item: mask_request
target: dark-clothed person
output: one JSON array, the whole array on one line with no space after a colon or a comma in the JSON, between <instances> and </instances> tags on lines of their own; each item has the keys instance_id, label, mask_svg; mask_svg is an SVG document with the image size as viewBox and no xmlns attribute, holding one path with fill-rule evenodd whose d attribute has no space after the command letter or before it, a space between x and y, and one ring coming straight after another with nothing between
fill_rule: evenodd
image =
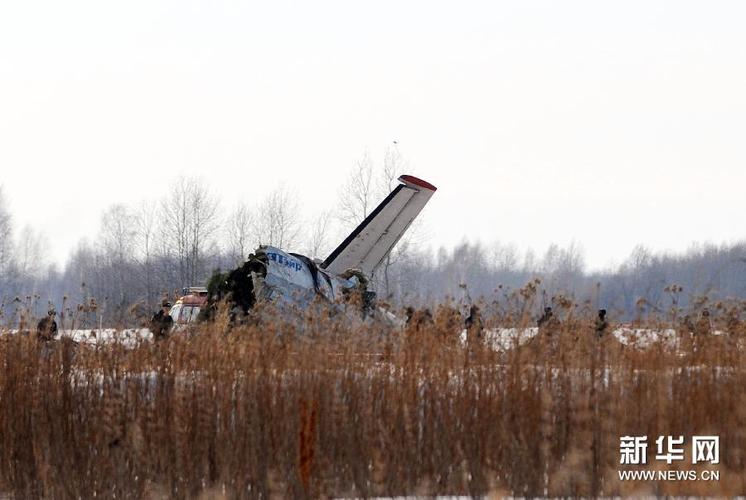
<instances>
[{"instance_id":1,"label":"dark-clothed person","mask_svg":"<svg viewBox=\"0 0 746 500\"><path fill-rule=\"evenodd\" d=\"M165 339L167 336L173 324L173 320L169 313L171 305L168 301L163 301L161 309L155 314L151 320L150 329L156 340Z\"/></svg>"},{"instance_id":2,"label":"dark-clothed person","mask_svg":"<svg viewBox=\"0 0 746 500\"><path fill-rule=\"evenodd\" d=\"M695 332L696 328L694 324L690 315L685 315L681 322L681 326L684 332L691 334Z\"/></svg>"},{"instance_id":3,"label":"dark-clothed person","mask_svg":"<svg viewBox=\"0 0 746 500\"><path fill-rule=\"evenodd\" d=\"M695 334L701 336L709 335L712 330L712 326L710 317L710 313L708 309L704 309L702 312L700 317L697 321L695 327Z\"/></svg>"},{"instance_id":4,"label":"dark-clothed person","mask_svg":"<svg viewBox=\"0 0 746 500\"><path fill-rule=\"evenodd\" d=\"M478 306L473 304L470 308L470 313L465 322L465 326L467 334L467 344L473 345L482 341L483 333L483 324Z\"/></svg>"},{"instance_id":5,"label":"dark-clothed person","mask_svg":"<svg viewBox=\"0 0 746 500\"><path fill-rule=\"evenodd\" d=\"M598 315L595 322L595 332L597 337L600 338L605 334L608 328L609 323L606 317L607 313L606 309L601 309L598 311Z\"/></svg>"},{"instance_id":6,"label":"dark-clothed person","mask_svg":"<svg viewBox=\"0 0 746 500\"><path fill-rule=\"evenodd\" d=\"M58 329L55 319L56 312L54 310L50 310L46 317L42 318L37 324L37 339L41 341L49 341L53 340L57 333Z\"/></svg>"},{"instance_id":7,"label":"dark-clothed person","mask_svg":"<svg viewBox=\"0 0 746 500\"><path fill-rule=\"evenodd\" d=\"M541 327L551 320L553 317L552 307L545 307L542 315L537 321L537 327Z\"/></svg>"},{"instance_id":8,"label":"dark-clothed person","mask_svg":"<svg viewBox=\"0 0 746 500\"><path fill-rule=\"evenodd\" d=\"M537 320L537 326L539 329L539 334L544 335L550 337L559 330L560 323L558 319L554 314L551 307L545 307L543 315Z\"/></svg>"}]
</instances>

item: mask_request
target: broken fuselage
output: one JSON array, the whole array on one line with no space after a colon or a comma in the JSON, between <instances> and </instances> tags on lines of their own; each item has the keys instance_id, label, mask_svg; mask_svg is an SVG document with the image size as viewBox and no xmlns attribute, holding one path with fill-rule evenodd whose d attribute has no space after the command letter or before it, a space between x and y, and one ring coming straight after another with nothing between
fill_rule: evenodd
<instances>
[{"instance_id":1,"label":"broken fuselage","mask_svg":"<svg viewBox=\"0 0 746 500\"><path fill-rule=\"evenodd\" d=\"M226 299L230 301L232 311L247 313L257 302L264 301L272 302L280 306L294 306L305 308L315 300L322 300L331 303L346 301L353 292L359 292L363 311L370 309L375 294L367 289L369 279L406 231L427 203L436 189L432 184L412 176L404 175L399 178L400 183L388 195L324 261L314 260L300 254L288 253L273 246L262 246L241 266L225 274L214 277L209 286L209 301L213 314L216 301Z\"/></svg>"}]
</instances>

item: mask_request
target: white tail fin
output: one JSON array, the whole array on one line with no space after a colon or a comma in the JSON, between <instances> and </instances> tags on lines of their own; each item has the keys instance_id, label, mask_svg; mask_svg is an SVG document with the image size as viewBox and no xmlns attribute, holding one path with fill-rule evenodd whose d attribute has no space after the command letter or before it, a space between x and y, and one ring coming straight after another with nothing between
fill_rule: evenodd
<instances>
[{"instance_id":1,"label":"white tail fin","mask_svg":"<svg viewBox=\"0 0 746 500\"><path fill-rule=\"evenodd\" d=\"M358 269L368 276L372 276L375 270L400 239L437 189L426 181L407 175L402 175L398 180L402 183L396 187L334 251L327 257L322 266L333 273L340 274L349 269Z\"/></svg>"}]
</instances>

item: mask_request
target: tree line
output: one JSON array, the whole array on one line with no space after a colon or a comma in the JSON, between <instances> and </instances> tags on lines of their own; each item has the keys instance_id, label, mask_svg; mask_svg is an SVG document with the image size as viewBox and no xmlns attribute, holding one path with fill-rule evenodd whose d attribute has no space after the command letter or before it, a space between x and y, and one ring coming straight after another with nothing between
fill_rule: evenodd
<instances>
[{"instance_id":1,"label":"tree line","mask_svg":"<svg viewBox=\"0 0 746 500\"><path fill-rule=\"evenodd\" d=\"M164 296L172 296L188 285L204 285L214 271L230 269L243 262L258 245L266 244L323 258L339 240L367 216L396 183L406 164L396 148L389 148L378 165L367 152L353 167L340 190L338 205L311 217L304 216L292 191L282 186L271 191L258 204L224 207L206 182L181 176L171 183L167 196L133 205L115 204L103 211L97 236L91 241L82 239L61 267L48 262L48 241L29 226L15 232L12 218L0 189L0 312L9 323L20 308L31 307L37 316L51 306L89 311L111 323L126 322L135 307L150 311ZM746 298L746 243L695 246L680 254L655 253L639 245L619 267L603 272L588 272L580 245L551 246L540 256L529 250L522 253L515 246L498 242L490 244L466 241L454 248L431 249L421 225L415 224L377 271L372 283L380 298L394 305L424 305L451 299L460 302L481 300L508 305L526 284L538 278L540 301L533 307L550 306L562 298L606 308L621 318L630 318L641 312L661 312L672 306L693 309L718 300Z\"/></svg>"}]
</instances>

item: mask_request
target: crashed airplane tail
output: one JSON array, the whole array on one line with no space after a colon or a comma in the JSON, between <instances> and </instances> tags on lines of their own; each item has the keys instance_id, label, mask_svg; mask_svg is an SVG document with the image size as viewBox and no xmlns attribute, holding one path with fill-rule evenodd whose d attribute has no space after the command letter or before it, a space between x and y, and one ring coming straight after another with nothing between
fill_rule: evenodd
<instances>
[{"instance_id":1,"label":"crashed airplane tail","mask_svg":"<svg viewBox=\"0 0 746 500\"><path fill-rule=\"evenodd\" d=\"M327 258L321 266L333 274L340 274L350 269L357 269L367 276L372 276L376 269L400 239L427 203L437 188L426 181L407 175L403 175L397 179L401 182Z\"/></svg>"}]
</instances>

